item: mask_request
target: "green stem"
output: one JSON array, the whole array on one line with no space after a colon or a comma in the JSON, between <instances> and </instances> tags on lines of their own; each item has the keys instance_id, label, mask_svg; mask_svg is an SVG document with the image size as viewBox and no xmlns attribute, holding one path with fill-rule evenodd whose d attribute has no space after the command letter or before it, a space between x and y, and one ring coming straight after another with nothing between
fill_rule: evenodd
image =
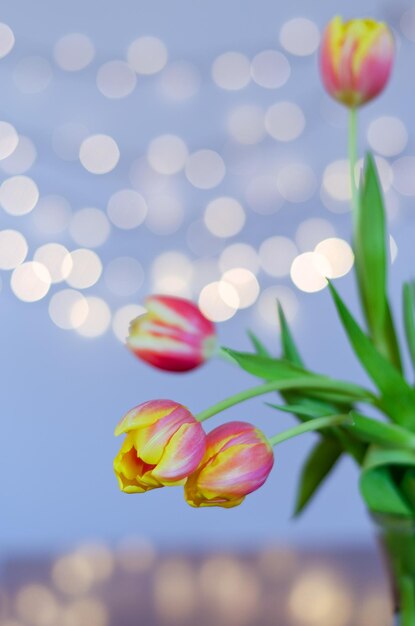
<instances>
[{"instance_id":1,"label":"green stem","mask_svg":"<svg viewBox=\"0 0 415 626\"><path fill-rule=\"evenodd\" d=\"M292 379L285 379L266 383L240 392L224 400L201 412L195 416L198 421L202 422L211 417L235 405L254 397L277 391L297 389L306 389L324 391L339 391L335 381L323 378L320 381L317 376L305 376ZM365 390L351 384L341 383L340 391L344 392L347 389L351 394L351 400L353 400L352 395L356 394L355 400L364 400L367 402L376 402L374 396Z\"/></svg>"},{"instance_id":2,"label":"green stem","mask_svg":"<svg viewBox=\"0 0 415 626\"><path fill-rule=\"evenodd\" d=\"M398 580L400 596L400 608L401 626L415 626L415 583L410 575L401 575Z\"/></svg>"},{"instance_id":3,"label":"green stem","mask_svg":"<svg viewBox=\"0 0 415 626\"><path fill-rule=\"evenodd\" d=\"M349 109L348 145L350 176L352 199L353 220L356 224L358 208L358 191L356 181L356 165L358 157L357 142L357 109L353 107Z\"/></svg>"},{"instance_id":4,"label":"green stem","mask_svg":"<svg viewBox=\"0 0 415 626\"><path fill-rule=\"evenodd\" d=\"M340 414L342 415L327 416L319 418L315 418L285 431L274 436L269 439L270 444L273 446L300 435L304 433L320 430L324 428L336 426L349 422L351 424L352 418L347 414Z\"/></svg>"}]
</instances>

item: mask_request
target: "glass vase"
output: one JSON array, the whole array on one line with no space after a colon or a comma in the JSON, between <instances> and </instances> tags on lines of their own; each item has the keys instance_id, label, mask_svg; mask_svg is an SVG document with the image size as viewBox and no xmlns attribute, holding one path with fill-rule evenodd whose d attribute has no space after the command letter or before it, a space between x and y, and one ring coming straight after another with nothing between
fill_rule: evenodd
<instances>
[{"instance_id":1,"label":"glass vase","mask_svg":"<svg viewBox=\"0 0 415 626\"><path fill-rule=\"evenodd\" d=\"M415 520L406 518L382 515L373 517L378 528L380 541L385 557L392 589L395 613L394 626L415 626Z\"/></svg>"}]
</instances>

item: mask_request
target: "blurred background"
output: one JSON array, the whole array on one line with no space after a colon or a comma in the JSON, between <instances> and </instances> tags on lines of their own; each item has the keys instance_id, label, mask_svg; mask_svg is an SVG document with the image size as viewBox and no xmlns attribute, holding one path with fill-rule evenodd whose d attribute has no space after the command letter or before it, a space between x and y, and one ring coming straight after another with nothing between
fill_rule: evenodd
<instances>
[{"instance_id":1,"label":"blurred background","mask_svg":"<svg viewBox=\"0 0 415 626\"><path fill-rule=\"evenodd\" d=\"M409 2L378 1L262 3L142 0L65 2L15 0L2 6L0 16L0 325L2 364L0 471L1 516L0 543L6 591L0 593L0 618L9 626L27 622L47 626L56 622L60 593L73 599L59 624L130 624L127 611L112 621L98 598L111 598L116 608L141 600L127 589L152 589L159 612L147 614L146 625L165 619L188 620L212 592L222 594L223 611L205 618L234 624L275 618L275 581L280 580L286 624L380 624L385 617L385 598L373 531L358 494L357 473L351 461L344 459L300 521L290 519L301 462L314 440L314 434L285 444L277 450L275 467L266 485L234 510L193 510L185 504L180 488L152 492L143 497L120 494L111 467L120 443L113 438L114 425L128 409L148 399L166 397L185 403L194 413L250 384L248 376L219 360L184 376L165 375L138 362L123 345L130 319L142 312L145 295L154 291L194 298L208 318L217 322L222 344L247 350L246 329L251 328L279 354L279 334L275 311L275 298L281 300L307 364L318 371L367 383L341 331L322 275L329 272L358 315L353 282L346 141L347 112L324 93L318 74L318 50L322 29L335 12L349 17L368 15L387 21L395 33L397 63L388 90L360 113L360 153L370 148L376 155L390 220L391 290L397 319L400 315L400 284L413 275L415 168L412 77L415 48L415 11ZM270 435L292 424L292 419L254 400L228 413L230 417L253 421ZM298 609L320 594L324 602L315 615ZM169 608L171 588L179 599L177 614ZM226 609L237 599L243 601L233 619ZM100 590L95 600L86 595L96 584ZM356 573L370 582L363 590ZM219 584L223 571L228 585Z\"/></svg>"}]
</instances>

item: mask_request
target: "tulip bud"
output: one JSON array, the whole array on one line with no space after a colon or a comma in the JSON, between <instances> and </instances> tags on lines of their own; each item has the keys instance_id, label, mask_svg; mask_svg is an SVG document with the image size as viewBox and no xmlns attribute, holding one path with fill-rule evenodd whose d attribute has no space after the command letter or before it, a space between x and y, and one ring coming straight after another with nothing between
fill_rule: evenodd
<instances>
[{"instance_id":1,"label":"tulip bud","mask_svg":"<svg viewBox=\"0 0 415 626\"><path fill-rule=\"evenodd\" d=\"M119 423L115 430L115 435L126 434L125 440L120 451L114 461L114 468L121 490L127 493L141 493L158 487L183 484L187 476L196 470L203 457L206 446L206 436L201 426L187 408L171 400L155 400L146 402L130 410Z\"/></svg>"},{"instance_id":2,"label":"tulip bud","mask_svg":"<svg viewBox=\"0 0 415 626\"><path fill-rule=\"evenodd\" d=\"M328 25L323 36L320 60L321 72L325 88L332 97L349 107L357 107L366 103L378 95L384 88L390 76L394 57L394 44L391 32L386 24L370 19L354 19L343 23L341 18L336 16Z\"/></svg>"},{"instance_id":3,"label":"tulip bud","mask_svg":"<svg viewBox=\"0 0 415 626\"><path fill-rule=\"evenodd\" d=\"M218 506L229 508L239 505L246 495L257 489L264 483L272 468L274 461L274 457L272 447L263 433L251 424L242 422L229 422L218 427L209 433L206 438L207 447L203 460L197 469L187 480L185 486L185 497L189 505L196 507L211 506Z\"/></svg>"},{"instance_id":4,"label":"tulip bud","mask_svg":"<svg viewBox=\"0 0 415 626\"><path fill-rule=\"evenodd\" d=\"M131 324L127 345L137 357L159 369L179 372L191 370L203 364L214 352L216 348L216 336L214 324L204 317L196 305L188 300L171 296L153 295L146 299L147 313L135 319Z\"/></svg>"}]
</instances>

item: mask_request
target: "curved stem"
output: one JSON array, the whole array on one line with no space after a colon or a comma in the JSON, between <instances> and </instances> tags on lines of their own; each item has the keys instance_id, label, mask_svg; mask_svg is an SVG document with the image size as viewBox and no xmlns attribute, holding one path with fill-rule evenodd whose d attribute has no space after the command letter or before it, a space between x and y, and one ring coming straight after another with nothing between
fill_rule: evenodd
<instances>
[{"instance_id":1,"label":"curved stem","mask_svg":"<svg viewBox=\"0 0 415 626\"><path fill-rule=\"evenodd\" d=\"M365 390L353 385L345 383L337 383L337 381L332 380L322 377L321 380L316 376L305 376L292 379L286 379L270 382L245 390L227 398L196 415L195 418L201 422L235 405L254 397L277 391L295 389L305 389L343 393L347 390L351 395L350 399L355 401L364 400L368 402L375 402L375 397Z\"/></svg>"},{"instance_id":2,"label":"curved stem","mask_svg":"<svg viewBox=\"0 0 415 626\"><path fill-rule=\"evenodd\" d=\"M358 157L357 142L357 109L354 107L349 109L348 147L350 176L352 199L353 220L355 225L357 219L358 207L358 192L356 180L356 165Z\"/></svg>"},{"instance_id":3,"label":"curved stem","mask_svg":"<svg viewBox=\"0 0 415 626\"><path fill-rule=\"evenodd\" d=\"M270 438L269 441L272 446L278 445L278 444L307 432L317 431L329 427L337 426L348 422L352 424L352 419L350 415L346 414L341 414L339 415L327 416L319 418L315 418L301 424L278 434Z\"/></svg>"}]
</instances>

